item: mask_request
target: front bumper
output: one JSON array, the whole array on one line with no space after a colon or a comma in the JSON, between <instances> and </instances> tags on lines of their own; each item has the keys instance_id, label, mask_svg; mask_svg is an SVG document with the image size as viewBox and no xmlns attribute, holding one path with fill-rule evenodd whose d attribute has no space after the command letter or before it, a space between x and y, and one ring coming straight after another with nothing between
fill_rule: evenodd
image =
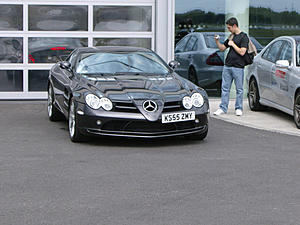
<instances>
[{"instance_id":1,"label":"front bumper","mask_svg":"<svg viewBox=\"0 0 300 225\"><path fill-rule=\"evenodd\" d=\"M179 122L169 123L163 124L160 117L157 121L149 121L140 113L128 113L100 111L96 111L84 106L84 104L78 104L76 108L76 120L79 130L83 135L90 136L113 136L124 137L155 138L159 138L177 136L208 132L208 113L196 113L196 120ZM84 113L78 113L78 111Z\"/></svg>"}]
</instances>

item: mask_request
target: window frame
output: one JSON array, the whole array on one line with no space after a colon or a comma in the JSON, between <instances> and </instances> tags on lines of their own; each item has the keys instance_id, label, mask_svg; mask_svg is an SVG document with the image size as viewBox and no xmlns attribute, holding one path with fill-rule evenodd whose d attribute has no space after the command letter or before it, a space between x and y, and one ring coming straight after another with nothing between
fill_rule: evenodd
<instances>
[{"instance_id":1,"label":"window frame","mask_svg":"<svg viewBox=\"0 0 300 225\"><path fill-rule=\"evenodd\" d=\"M149 0L129 1L118 0L114 1L108 0L97 1L91 0L86 1L76 0L21 0L11 0L8 4L6 0L0 0L0 6L9 4L22 5L23 7L23 30L16 31L8 30L0 31L0 37L23 37L23 63L5 63L1 64L1 70L23 70L23 92L0 92L0 99L47 99L47 91L37 92L33 92L29 91L29 70L50 70L54 63L28 63L28 39L32 37L51 37L80 38L88 38L88 47L93 47L93 40L99 38L151 38L151 50L155 51L156 25L156 14L157 10L156 5L156 0ZM88 31L28 31L29 14L29 5L61 5L68 6L66 5L74 6L72 5L88 6ZM143 32L137 31L138 32L126 31L121 32L111 31L93 31L93 5L110 6L151 6L151 31L147 32Z\"/></svg>"}]
</instances>

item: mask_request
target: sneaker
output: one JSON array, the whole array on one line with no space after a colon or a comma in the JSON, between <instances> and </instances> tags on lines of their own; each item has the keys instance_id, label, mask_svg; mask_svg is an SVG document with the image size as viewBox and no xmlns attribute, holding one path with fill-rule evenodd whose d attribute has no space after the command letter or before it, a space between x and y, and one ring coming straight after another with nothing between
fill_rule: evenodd
<instances>
[{"instance_id":1,"label":"sneaker","mask_svg":"<svg viewBox=\"0 0 300 225\"><path fill-rule=\"evenodd\" d=\"M216 110L213 114L218 116L222 114L225 114L225 112L221 109L220 108Z\"/></svg>"},{"instance_id":2,"label":"sneaker","mask_svg":"<svg viewBox=\"0 0 300 225\"><path fill-rule=\"evenodd\" d=\"M243 115L243 111L240 109L236 109L235 113L237 117L238 116L242 116Z\"/></svg>"}]
</instances>

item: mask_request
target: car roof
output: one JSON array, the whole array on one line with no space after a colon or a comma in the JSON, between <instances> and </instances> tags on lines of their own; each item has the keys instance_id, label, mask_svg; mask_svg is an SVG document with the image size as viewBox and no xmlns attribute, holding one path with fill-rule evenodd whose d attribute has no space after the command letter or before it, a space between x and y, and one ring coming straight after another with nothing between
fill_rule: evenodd
<instances>
[{"instance_id":1,"label":"car roof","mask_svg":"<svg viewBox=\"0 0 300 225\"><path fill-rule=\"evenodd\" d=\"M77 48L78 53L82 53L107 52L107 53L112 52L152 52L151 50L144 48L139 47L121 46L98 46L96 47L81 47Z\"/></svg>"},{"instance_id":2,"label":"car roof","mask_svg":"<svg viewBox=\"0 0 300 225\"><path fill-rule=\"evenodd\" d=\"M297 41L300 41L300 36L289 36L291 37Z\"/></svg>"}]
</instances>

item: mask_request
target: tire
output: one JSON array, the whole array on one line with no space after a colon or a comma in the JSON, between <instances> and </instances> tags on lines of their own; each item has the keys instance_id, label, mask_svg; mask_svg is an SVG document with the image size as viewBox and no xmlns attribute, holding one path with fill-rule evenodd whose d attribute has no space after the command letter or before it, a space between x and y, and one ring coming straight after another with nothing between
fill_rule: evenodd
<instances>
[{"instance_id":1,"label":"tire","mask_svg":"<svg viewBox=\"0 0 300 225\"><path fill-rule=\"evenodd\" d=\"M189 71L188 72L188 80L189 80L193 83L197 85L199 85L198 82L197 74L194 68L195 67L190 67Z\"/></svg>"},{"instance_id":2,"label":"tire","mask_svg":"<svg viewBox=\"0 0 300 225\"><path fill-rule=\"evenodd\" d=\"M205 139L208 133L208 127L205 132L201 132L200 134L200 132L195 134L185 136L186 139L191 140L200 141Z\"/></svg>"},{"instance_id":3,"label":"tire","mask_svg":"<svg viewBox=\"0 0 300 225\"><path fill-rule=\"evenodd\" d=\"M69 111L68 118L68 129L70 138L72 142L81 142L85 140L84 136L81 134L78 128L77 121L77 117L75 111L75 103L73 99L73 97L70 101Z\"/></svg>"},{"instance_id":4,"label":"tire","mask_svg":"<svg viewBox=\"0 0 300 225\"><path fill-rule=\"evenodd\" d=\"M264 109L264 108L259 102L260 97L259 92L258 86L256 81L255 79L251 79L249 86L248 93L248 100L249 108L253 111L259 111Z\"/></svg>"},{"instance_id":5,"label":"tire","mask_svg":"<svg viewBox=\"0 0 300 225\"><path fill-rule=\"evenodd\" d=\"M58 121L60 121L64 119L64 115L58 110L54 104L55 99L54 98L54 94L52 85L50 84L48 87L48 93L47 106L48 116L49 120L53 122Z\"/></svg>"},{"instance_id":6,"label":"tire","mask_svg":"<svg viewBox=\"0 0 300 225\"><path fill-rule=\"evenodd\" d=\"M293 109L294 113L293 111L294 117L294 121L297 128L300 129L300 93L299 91L296 95L294 103L294 111Z\"/></svg>"}]
</instances>

